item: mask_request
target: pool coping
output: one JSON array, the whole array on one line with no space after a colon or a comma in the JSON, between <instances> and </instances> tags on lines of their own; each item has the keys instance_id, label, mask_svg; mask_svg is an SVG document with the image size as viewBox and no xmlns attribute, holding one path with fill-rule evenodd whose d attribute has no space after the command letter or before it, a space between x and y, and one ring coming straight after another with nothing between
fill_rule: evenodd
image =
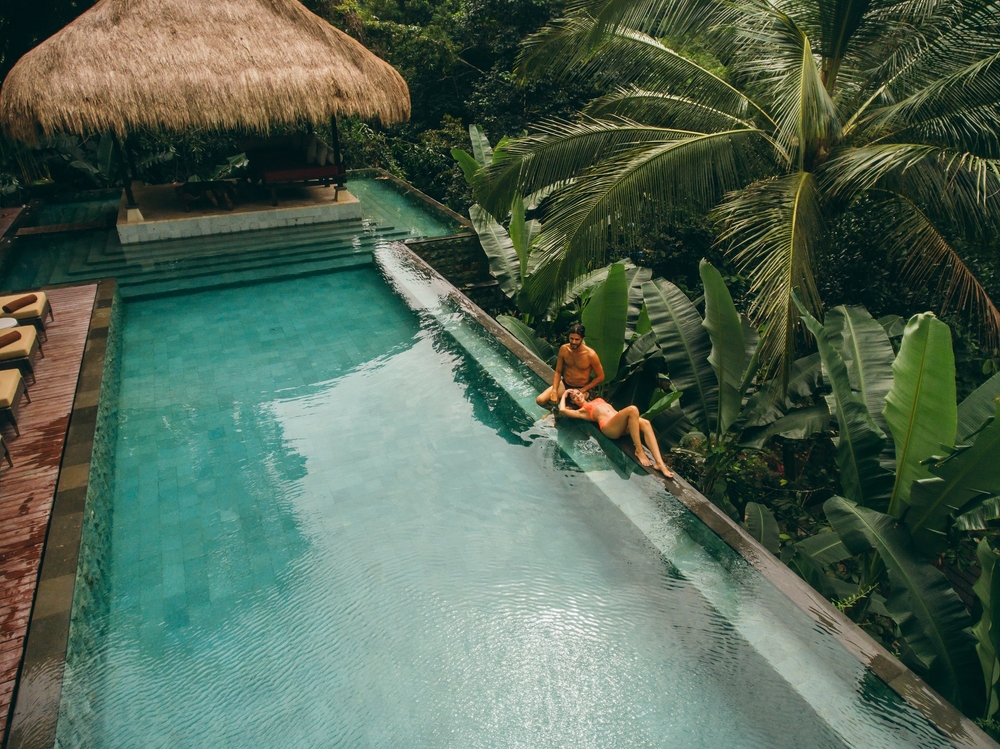
<instances>
[{"instance_id":1,"label":"pool coping","mask_svg":"<svg viewBox=\"0 0 1000 749\"><path fill-rule=\"evenodd\" d=\"M98 284L75 391L58 477L43 548L40 569L27 629L23 655L11 700L11 706L2 746L6 749L31 749L54 746L78 562L100 394L104 378L108 338L116 289L115 279L98 279L85 285ZM31 693L21 687L24 672L47 663L57 671L47 683ZM13 728L30 716L34 731L14 737ZM40 610L47 612L43 617L34 615Z\"/></svg>"},{"instance_id":2,"label":"pool coping","mask_svg":"<svg viewBox=\"0 0 1000 749\"><path fill-rule=\"evenodd\" d=\"M1000 746L975 724L814 589L770 552L747 531L679 475L671 479L652 470L648 470L663 486L708 527L814 621L817 626L832 636L863 665L869 669L956 746L996 749ZM391 247L446 289L451 299L544 381L552 382L555 371L545 363L406 245L401 242L392 242ZM638 464L630 445L619 443L619 448Z\"/></svg>"}]
</instances>

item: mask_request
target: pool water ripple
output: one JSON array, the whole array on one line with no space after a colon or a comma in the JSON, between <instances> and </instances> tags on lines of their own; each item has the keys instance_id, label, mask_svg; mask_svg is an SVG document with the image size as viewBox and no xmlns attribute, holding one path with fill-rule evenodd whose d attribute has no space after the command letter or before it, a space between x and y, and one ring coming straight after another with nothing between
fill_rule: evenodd
<instances>
[{"instance_id":1,"label":"pool water ripple","mask_svg":"<svg viewBox=\"0 0 1000 749\"><path fill-rule=\"evenodd\" d=\"M576 463L600 460L591 441L533 422L448 334L406 307L371 269L213 294L129 304L126 316L111 548L83 550L110 557L107 612L100 622L75 616L73 626L101 632L93 647L69 654L59 730L59 747L420 747L731 748L838 747L849 745L730 622L724 607L743 605L737 592L715 604L614 505L597 479L632 491L642 478L584 474ZM901 735L910 746L939 746L932 731L908 724ZM674 504L662 521L680 538L684 511ZM217 320L205 322L202 302L218 310ZM553 437L579 448L570 458ZM267 340L282 342L275 357Z\"/></svg>"}]
</instances>

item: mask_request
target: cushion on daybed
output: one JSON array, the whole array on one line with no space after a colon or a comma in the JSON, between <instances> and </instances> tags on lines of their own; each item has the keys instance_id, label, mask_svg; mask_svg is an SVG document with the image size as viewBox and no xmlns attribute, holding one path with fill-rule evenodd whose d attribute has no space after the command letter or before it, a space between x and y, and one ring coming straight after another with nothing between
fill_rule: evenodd
<instances>
[{"instance_id":1,"label":"cushion on daybed","mask_svg":"<svg viewBox=\"0 0 1000 749\"><path fill-rule=\"evenodd\" d=\"M4 408L8 408L12 405L22 378L19 370L15 369L0 371L0 409Z\"/></svg>"},{"instance_id":2,"label":"cushion on daybed","mask_svg":"<svg viewBox=\"0 0 1000 749\"><path fill-rule=\"evenodd\" d=\"M21 327L7 335L18 333L21 339L7 345L0 347L0 361L28 357L36 340L36 331L34 327L29 325Z\"/></svg>"},{"instance_id":3,"label":"cushion on daybed","mask_svg":"<svg viewBox=\"0 0 1000 749\"><path fill-rule=\"evenodd\" d=\"M6 313L13 313L38 301L38 297L32 293L19 298L2 305L2 311Z\"/></svg>"},{"instance_id":4,"label":"cushion on daybed","mask_svg":"<svg viewBox=\"0 0 1000 749\"><path fill-rule=\"evenodd\" d=\"M0 317L12 317L16 319L41 318L47 301L47 298L44 292L37 292L33 295L37 297L34 303L11 312L4 311L0 312ZM11 302L25 297L24 294L0 297L0 310Z\"/></svg>"}]
</instances>

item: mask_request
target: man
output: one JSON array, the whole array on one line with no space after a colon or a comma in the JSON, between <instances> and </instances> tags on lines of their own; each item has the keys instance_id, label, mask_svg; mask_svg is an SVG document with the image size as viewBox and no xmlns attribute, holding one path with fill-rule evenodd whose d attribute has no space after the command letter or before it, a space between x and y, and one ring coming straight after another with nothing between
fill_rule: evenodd
<instances>
[{"instance_id":1,"label":"man","mask_svg":"<svg viewBox=\"0 0 1000 749\"><path fill-rule=\"evenodd\" d=\"M586 393L604 381L604 374L602 365L596 352L584 343L585 330L583 325L575 324L568 329L568 344L564 344L560 347L552 386L541 393L536 400L539 406L556 406L560 399L567 388L577 389Z\"/></svg>"}]
</instances>

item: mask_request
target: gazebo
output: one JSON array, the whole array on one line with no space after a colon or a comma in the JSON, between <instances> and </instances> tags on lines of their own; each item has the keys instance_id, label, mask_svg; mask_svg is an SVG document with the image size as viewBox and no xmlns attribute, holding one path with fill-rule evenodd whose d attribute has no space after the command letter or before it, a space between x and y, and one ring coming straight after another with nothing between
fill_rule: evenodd
<instances>
[{"instance_id":1,"label":"gazebo","mask_svg":"<svg viewBox=\"0 0 1000 749\"><path fill-rule=\"evenodd\" d=\"M297 0L101 0L95 6L19 60L0 89L0 124L11 137L30 143L54 133L92 134L111 131L116 143L129 132L141 129L184 131L193 129L242 130L267 135L274 126L332 123L335 132L337 115L351 115L388 125L407 120L411 111L407 85L398 72L355 40L304 8ZM133 204L128 177L124 182L128 201Z\"/></svg>"}]
</instances>

